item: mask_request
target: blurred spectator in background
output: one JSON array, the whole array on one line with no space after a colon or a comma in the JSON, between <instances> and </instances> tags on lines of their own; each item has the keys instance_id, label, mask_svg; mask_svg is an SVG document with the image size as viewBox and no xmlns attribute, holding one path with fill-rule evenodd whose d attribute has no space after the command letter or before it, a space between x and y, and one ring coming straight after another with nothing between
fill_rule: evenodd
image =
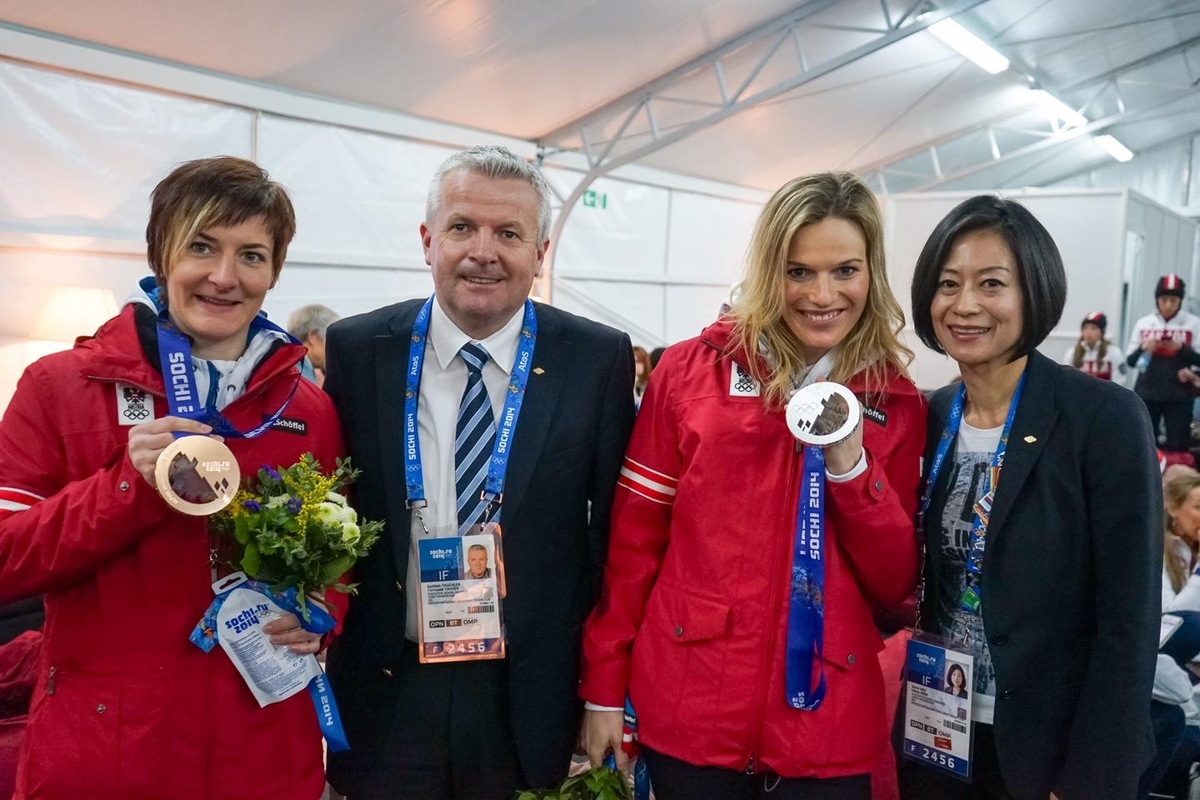
<instances>
[{"instance_id":1,"label":"blurred spectator in background","mask_svg":"<svg viewBox=\"0 0 1200 800\"><path fill-rule=\"evenodd\" d=\"M1118 351L1105 336L1107 321L1106 315L1098 311L1093 311L1085 316L1081 324L1081 333L1078 341L1067 350L1063 362L1095 377L1106 380L1112 380L1120 359Z\"/></svg>"},{"instance_id":2,"label":"blurred spectator in background","mask_svg":"<svg viewBox=\"0 0 1200 800\"><path fill-rule=\"evenodd\" d=\"M1177 275L1170 274L1159 277L1155 291L1156 312L1140 318L1133 327L1127 350L1126 364L1137 369L1135 391L1145 404L1149 412L1155 434L1159 432L1160 420L1165 439L1164 449L1169 463L1194 464L1189 450L1191 417L1195 389L1182 373L1189 366L1200 366L1200 355L1195 348L1200 337L1200 318L1182 309L1185 292L1185 282Z\"/></svg>"},{"instance_id":3,"label":"blurred spectator in background","mask_svg":"<svg viewBox=\"0 0 1200 800\"><path fill-rule=\"evenodd\" d=\"M652 367L650 354L643 348L638 346L633 348L635 366L634 399L636 405L640 408L641 401Z\"/></svg>"},{"instance_id":4,"label":"blurred spectator in background","mask_svg":"<svg viewBox=\"0 0 1200 800\"><path fill-rule=\"evenodd\" d=\"M335 312L323 304L310 304L295 310L289 317L287 327L288 332L302 343L308 351L308 356L302 367L302 375L319 386L323 385L325 372L325 336L327 327L341 317Z\"/></svg>"}]
</instances>

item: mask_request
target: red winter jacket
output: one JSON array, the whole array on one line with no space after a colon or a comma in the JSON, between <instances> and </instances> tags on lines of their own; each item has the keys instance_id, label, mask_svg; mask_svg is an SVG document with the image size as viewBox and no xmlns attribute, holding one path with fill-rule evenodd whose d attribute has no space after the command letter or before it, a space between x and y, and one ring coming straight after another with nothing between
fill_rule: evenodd
<instances>
[{"instance_id":1,"label":"red winter jacket","mask_svg":"<svg viewBox=\"0 0 1200 800\"><path fill-rule=\"evenodd\" d=\"M913 523L925 436L925 401L909 380L891 371L884 395L866 399L861 374L848 383L867 409L863 425L868 471L844 484L827 481L824 641L825 700L816 711L795 711L785 702L784 663L791 569L802 457L780 411L767 410L748 377L733 374L731 359L721 356L732 332L730 323L716 323L695 338L668 349L652 376L635 426L616 495L601 601L586 624L581 696L598 705L621 706L627 691L639 718L639 738L647 747L693 764L751 771L771 770L784 777L834 777L868 772L887 740L883 683L876 655L883 647L872 621L871 604L896 604L912 593L918 574Z\"/></svg>"},{"instance_id":2,"label":"red winter jacket","mask_svg":"<svg viewBox=\"0 0 1200 800\"><path fill-rule=\"evenodd\" d=\"M222 649L205 654L187 640L212 598L207 522L173 512L133 467L126 455L128 427L119 424L118 392L134 403L131 416L139 418L137 386L150 393L156 419L168 413L156 355L148 360L143 346L153 346L152 312L132 305L71 350L44 358L26 369L0 425L0 603L39 593L45 595L44 643L18 775L17 800L127 800L194 799L315 800L323 791L322 747L316 716L307 692L261 709ZM277 425L256 439L227 440L245 475L254 475L261 464L289 465L308 451L329 468L343 451L338 423L330 400L310 382L301 381L284 415L291 425ZM257 425L278 408L292 386L304 349L287 343L263 359L243 396L228 406L225 414L243 431Z\"/></svg>"}]
</instances>

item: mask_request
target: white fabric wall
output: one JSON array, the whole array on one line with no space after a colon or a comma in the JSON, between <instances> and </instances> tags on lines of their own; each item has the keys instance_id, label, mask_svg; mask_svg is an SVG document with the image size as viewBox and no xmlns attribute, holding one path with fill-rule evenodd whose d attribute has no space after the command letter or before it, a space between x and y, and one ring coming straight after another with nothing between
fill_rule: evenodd
<instances>
[{"instance_id":1,"label":"white fabric wall","mask_svg":"<svg viewBox=\"0 0 1200 800\"><path fill-rule=\"evenodd\" d=\"M297 211L298 230L279 283L263 306L279 321L303 303L323 302L345 316L432 291L419 237L429 178L453 147L229 106L0 59L0 273L7 291L0 293L0 409L5 406L23 364L56 345L28 343L29 332L55 286L109 288L119 301L146 271L144 235L151 189L173 166L188 159L225 154L254 158L289 189ZM752 202L611 178L598 181L592 188L606 195L606 208L575 208L558 243L554 303L628 331L636 343L651 347L696 334L711 319L740 271L740 256L759 206ZM564 169L547 169L549 178L565 196L581 175Z\"/></svg>"},{"instance_id":2,"label":"white fabric wall","mask_svg":"<svg viewBox=\"0 0 1200 800\"><path fill-rule=\"evenodd\" d=\"M636 344L651 348L694 336L715 317L732 284L741 276L743 251L760 207L754 203L609 179L598 179L591 188L606 195L606 208L578 207L571 214L559 245L554 275L554 304L593 318L628 331ZM580 178L579 173L563 170L547 170L547 176L556 191L565 196Z\"/></svg>"},{"instance_id":3,"label":"white fabric wall","mask_svg":"<svg viewBox=\"0 0 1200 800\"><path fill-rule=\"evenodd\" d=\"M1100 167L1075 175L1053 184L1053 188L1117 189L1128 188L1168 207L1184 209L1191 215L1200 215L1200 136L1173 141L1138 153L1133 160L1123 163L1111 161Z\"/></svg>"}]
</instances>

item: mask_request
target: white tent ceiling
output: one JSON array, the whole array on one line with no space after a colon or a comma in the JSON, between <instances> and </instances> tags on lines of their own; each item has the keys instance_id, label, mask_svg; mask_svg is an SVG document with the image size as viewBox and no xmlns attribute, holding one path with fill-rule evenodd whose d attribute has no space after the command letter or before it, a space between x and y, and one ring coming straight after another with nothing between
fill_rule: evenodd
<instances>
[{"instance_id":1,"label":"white tent ceiling","mask_svg":"<svg viewBox=\"0 0 1200 800\"><path fill-rule=\"evenodd\" d=\"M938 6L909 0L604 0L349 0L332 4L307 0L212 0L201 4L170 0L108 0L104 2L0 0L0 22L288 89L405 113L528 140L542 140L556 129L789 12L817 8L795 31L811 63L879 40L886 24ZM842 167L882 176L892 191L916 188L964 189L1042 184L1109 161L1085 135L1040 136L1028 131L1046 120L1027 90L1031 76L1094 121L1085 133L1111 132L1137 152L1200 130L1200 0L988 0L956 17L1015 61L1013 70L990 76L921 30L638 159L637 164L768 190L798 173ZM750 67L766 44L751 44L723 61L731 80ZM795 53L772 61L757 80L765 84L801 70Z\"/></svg>"}]
</instances>

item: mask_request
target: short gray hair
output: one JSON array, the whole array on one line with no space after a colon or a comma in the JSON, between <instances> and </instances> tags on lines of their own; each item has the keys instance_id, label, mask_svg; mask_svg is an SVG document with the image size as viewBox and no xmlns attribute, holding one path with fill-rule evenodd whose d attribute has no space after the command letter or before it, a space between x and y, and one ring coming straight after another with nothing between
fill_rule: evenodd
<instances>
[{"instance_id":1,"label":"short gray hair","mask_svg":"<svg viewBox=\"0 0 1200 800\"><path fill-rule=\"evenodd\" d=\"M427 199L426 224L429 225L436 216L441 200L443 178L446 174L460 169L476 173L491 179L514 179L523 181L531 185L537 193L539 201L538 220L538 243L544 242L549 237L551 214L551 189L536 166L519 157L506 147L492 145L473 147L454 154L439 166L431 180Z\"/></svg>"},{"instance_id":2,"label":"short gray hair","mask_svg":"<svg viewBox=\"0 0 1200 800\"><path fill-rule=\"evenodd\" d=\"M340 318L338 314L323 304L310 304L297 309L290 315L286 326L289 333L297 339L303 341L310 332L316 332L319 339L324 340L326 329Z\"/></svg>"}]
</instances>

